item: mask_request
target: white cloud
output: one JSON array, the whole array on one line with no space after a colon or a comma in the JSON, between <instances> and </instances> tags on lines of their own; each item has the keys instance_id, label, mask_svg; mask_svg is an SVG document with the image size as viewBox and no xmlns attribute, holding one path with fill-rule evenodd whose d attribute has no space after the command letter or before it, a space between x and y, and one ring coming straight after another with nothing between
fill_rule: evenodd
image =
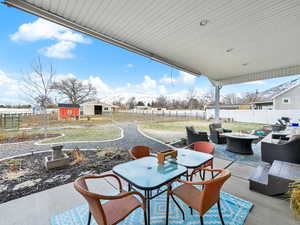
<instances>
[{"instance_id":1,"label":"white cloud","mask_svg":"<svg viewBox=\"0 0 300 225\"><path fill-rule=\"evenodd\" d=\"M155 80L151 79L151 77L147 75L144 76L144 81L140 84L142 85L140 85L143 90L148 90L156 88L157 84Z\"/></svg>"},{"instance_id":2,"label":"white cloud","mask_svg":"<svg viewBox=\"0 0 300 225\"><path fill-rule=\"evenodd\" d=\"M100 96L103 92L104 95L109 94L113 92L113 89L108 86L99 76L90 76L88 80L97 90L97 91Z\"/></svg>"},{"instance_id":3,"label":"white cloud","mask_svg":"<svg viewBox=\"0 0 300 225\"><path fill-rule=\"evenodd\" d=\"M177 77L173 77L166 75L162 76L164 77L160 79L160 83L169 84L180 84L191 85L195 83L197 77L186 72L180 71L179 75Z\"/></svg>"},{"instance_id":4,"label":"white cloud","mask_svg":"<svg viewBox=\"0 0 300 225\"><path fill-rule=\"evenodd\" d=\"M39 50L39 52L48 57L55 58L61 58L59 59L68 58L73 58L74 56L75 55L71 52L76 46L77 45L73 42L69 41L61 41L57 43L48 47L43 48Z\"/></svg>"},{"instance_id":5,"label":"white cloud","mask_svg":"<svg viewBox=\"0 0 300 225\"><path fill-rule=\"evenodd\" d=\"M87 44L91 42L90 39L86 38L82 35L74 32L69 29L46 20L42 19L43 18L38 18L35 22L22 24L14 34L10 35L11 40L16 41L23 41L32 42L42 40L53 40L58 42L53 45L41 49L38 51L48 57L59 58L70 58L74 57L71 51L75 49L77 43Z\"/></svg>"},{"instance_id":6,"label":"white cloud","mask_svg":"<svg viewBox=\"0 0 300 225\"><path fill-rule=\"evenodd\" d=\"M177 80L171 77L169 77L166 75L164 75L163 78L160 79L160 83L169 84L176 83L177 81Z\"/></svg>"},{"instance_id":7,"label":"white cloud","mask_svg":"<svg viewBox=\"0 0 300 225\"><path fill-rule=\"evenodd\" d=\"M0 70L0 83L1 93L0 100L0 104L13 104L24 103L24 101L20 99L20 95L21 97L22 95L20 88L20 82L12 78L6 73Z\"/></svg>"},{"instance_id":8,"label":"white cloud","mask_svg":"<svg viewBox=\"0 0 300 225\"><path fill-rule=\"evenodd\" d=\"M181 70L179 78L179 82L183 82L185 84L194 84L196 80L196 76L190 74L186 72L182 72Z\"/></svg>"},{"instance_id":9,"label":"white cloud","mask_svg":"<svg viewBox=\"0 0 300 225\"><path fill-rule=\"evenodd\" d=\"M71 73L66 73L68 74L57 74L53 76L53 80L56 82L66 79L71 78L76 78L76 77L75 75Z\"/></svg>"},{"instance_id":10,"label":"white cloud","mask_svg":"<svg viewBox=\"0 0 300 225\"><path fill-rule=\"evenodd\" d=\"M98 95L97 97L102 100L113 99L114 96L121 96L127 99L134 96L138 98L141 96L147 96L146 100L154 99L160 95L167 95L167 90L165 86L160 84L149 75L145 75L143 81L136 84L128 83L123 86L112 87L106 83L102 80L101 76L94 75L81 80L86 83L89 82L97 89ZM4 72L0 71L0 87L3 93L0 97L0 104L20 104L18 103L31 104L30 100L26 97L22 91L22 81L16 80ZM71 73L65 74L58 74L54 75L54 81L58 81L69 78L76 78L80 79L79 77ZM57 96L54 91L51 96L57 101L65 101L66 99L60 96Z\"/></svg>"},{"instance_id":11,"label":"white cloud","mask_svg":"<svg viewBox=\"0 0 300 225\"><path fill-rule=\"evenodd\" d=\"M129 68L133 68L135 66L132 64L128 64L124 67Z\"/></svg>"},{"instance_id":12,"label":"white cloud","mask_svg":"<svg viewBox=\"0 0 300 225\"><path fill-rule=\"evenodd\" d=\"M23 24L19 27L17 32L11 35L10 36L11 40L16 41L34 41L51 39L61 41L70 41L80 43L89 43L90 39L85 38L84 36L78 33L76 33L72 31L68 28L62 26L51 22L41 18L38 18L37 20L31 23L27 23Z\"/></svg>"}]
</instances>

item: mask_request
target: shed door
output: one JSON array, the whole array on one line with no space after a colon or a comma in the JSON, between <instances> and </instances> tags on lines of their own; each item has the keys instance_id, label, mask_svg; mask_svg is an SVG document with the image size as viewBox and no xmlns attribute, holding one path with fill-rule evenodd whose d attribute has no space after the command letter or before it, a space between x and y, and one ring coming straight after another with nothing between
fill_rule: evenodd
<instances>
[{"instance_id":1,"label":"shed door","mask_svg":"<svg viewBox=\"0 0 300 225\"><path fill-rule=\"evenodd\" d=\"M95 115L101 115L102 113L102 106L100 105L95 105L94 108Z\"/></svg>"}]
</instances>

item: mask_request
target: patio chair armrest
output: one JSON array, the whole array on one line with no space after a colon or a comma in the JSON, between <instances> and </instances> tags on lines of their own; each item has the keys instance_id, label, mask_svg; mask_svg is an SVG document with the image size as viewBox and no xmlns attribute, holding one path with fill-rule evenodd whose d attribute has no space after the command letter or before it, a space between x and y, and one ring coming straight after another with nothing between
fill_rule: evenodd
<instances>
[{"instance_id":1,"label":"patio chair armrest","mask_svg":"<svg viewBox=\"0 0 300 225\"><path fill-rule=\"evenodd\" d=\"M101 175L85 176L86 179L88 179L101 178L112 177L116 179L118 183L119 191L122 192L122 184L120 179L117 175L113 174L103 174L105 175Z\"/></svg>"},{"instance_id":2,"label":"patio chair armrest","mask_svg":"<svg viewBox=\"0 0 300 225\"><path fill-rule=\"evenodd\" d=\"M190 181L178 179L177 179L173 181L175 182L179 182L185 184L198 185L202 185L210 183L207 181Z\"/></svg>"},{"instance_id":3,"label":"patio chair armrest","mask_svg":"<svg viewBox=\"0 0 300 225\"><path fill-rule=\"evenodd\" d=\"M187 148L193 148L194 144L195 143L192 143L186 146L184 147Z\"/></svg>"},{"instance_id":4,"label":"patio chair armrest","mask_svg":"<svg viewBox=\"0 0 300 225\"><path fill-rule=\"evenodd\" d=\"M201 170L204 170L212 172L221 172L224 170L220 169L214 169L204 168Z\"/></svg>"},{"instance_id":5,"label":"patio chair armrest","mask_svg":"<svg viewBox=\"0 0 300 225\"><path fill-rule=\"evenodd\" d=\"M223 132L225 133L229 133L233 131L229 129L225 129L224 127Z\"/></svg>"}]
</instances>

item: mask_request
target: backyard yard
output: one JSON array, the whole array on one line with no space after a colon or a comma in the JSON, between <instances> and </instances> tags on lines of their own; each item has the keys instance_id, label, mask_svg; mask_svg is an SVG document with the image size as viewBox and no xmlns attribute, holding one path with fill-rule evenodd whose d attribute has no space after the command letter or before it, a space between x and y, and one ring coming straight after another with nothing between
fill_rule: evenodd
<instances>
[{"instance_id":1,"label":"backyard yard","mask_svg":"<svg viewBox=\"0 0 300 225\"><path fill-rule=\"evenodd\" d=\"M142 131L146 134L150 136L158 139L164 142L172 142L182 138L186 137L186 133L185 126L194 126L195 129L201 131L205 131L209 133L209 124L213 122L209 121L203 120L186 120L184 121L159 121L155 122L155 121L144 122L140 123L140 127ZM234 132L245 132L249 133L254 130L261 129L265 124L253 123L231 122L227 123L223 123L224 128L230 129Z\"/></svg>"},{"instance_id":2,"label":"backyard yard","mask_svg":"<svg viewBox=\"0 0 300 225\"><path fill-rule=\"evenodd\" d=\"M40 143L48 143L46 144L52 143L63 142L86 141L102 141L114 139L121 137L121 130L117 127L113 125L102 125L102 126L70 128L66 127L67 128L60 128L56 127L55 129L48 128L46 132L47 134L45 137L43 128L27 130L20 130L14 131L16 130L9 131L5 130L1 130L0 134L2 143L9 143L27 141L34 140L39 141L37 140L46 139Z\"/></svg>"}]
</instances>

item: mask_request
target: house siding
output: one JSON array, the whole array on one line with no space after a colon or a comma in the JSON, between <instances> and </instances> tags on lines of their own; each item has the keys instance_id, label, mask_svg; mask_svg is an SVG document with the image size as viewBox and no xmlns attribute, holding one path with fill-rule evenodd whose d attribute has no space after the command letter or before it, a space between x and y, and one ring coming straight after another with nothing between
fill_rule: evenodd
<instances>
[{"instance_id":1,"label":"house siding","mask_svg":"<svg viewBox=\"0 0 300 225\"><path fill-rule=\"evenodd\" d=\"M291 110L300 109L300 85L299 85L295 87L286 92L281 95L280 95L274 99L274 109L281 110ZM290 99L290 103L286 104L287 103L283 103L283 99L285 98L289 98Z\"/></svg>"}]
</instances>

